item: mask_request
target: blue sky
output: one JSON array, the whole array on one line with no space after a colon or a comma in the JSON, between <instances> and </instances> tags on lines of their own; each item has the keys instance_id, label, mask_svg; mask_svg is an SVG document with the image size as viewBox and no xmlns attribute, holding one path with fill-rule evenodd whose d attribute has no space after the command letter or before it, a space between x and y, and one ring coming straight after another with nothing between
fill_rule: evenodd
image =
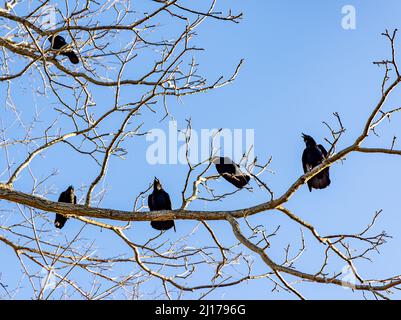
<instances>
[{"instance_id":1,"label":"blue sky","mask_svg":"<svg viewBox=\"0 0 401 320\"><path fill-rule=\"evenodd\" d=\"M180 101L170 99L170 108L180 127L185 127L185 119L191 117L194 129L211 128L249 128L255 130L255 153L261 160L273 156L271 168L276 173L266 175L265 180L278 196L302 174L301 156L304 146L300 132L312 135L319 142L330 135L321 121L335 122L332 113L338 111L347 130L338 148L345 147L352 143L362 128L366 118L379 99L383 71L371 62L391 57L388 44L380 34L385 30L400 27L401 2L395 0L379 1L317 1L222 1L218 6L244 12L244 18L240 24L222 23L211 19L202 25L194 42L207 50L196 54L200 72L211 79L230 74L240 59L244 58L245 62L235 82L227 87L205 94L187 97ZM398 245L401 240L399 208L401 204L399 182L401 178L400 159L392 156L352 154L342 163L335 163L331 169L332 185L327 189L310 193L305 185L287 205L296 214L317 227L321 234L356 232L365 228L376 210L383 209L383 215L374 230L378 233L384 230L393 237L381 250L380 254L371 254L374 262L364 261L358 265L361 273L365 278L389 277L398 273L401 265L401 252ZM119 209L131 209L134 198L157 175L172 198L173 206L180 205L180 189L185 177L186 167L181 165L167 165L151 166L146 163L145 152L149 144L142 137L125 146L129 151L125 161L113 158L105 183L109 191L101 206ZM95 167L86 167L87 163L71 153L64 157L65 149L61 146L47 153L44 159L34 161L31 167L44 176L53 168L60 168L60 173L48 183L59 192L72 183L76 186L89 183L96 174ZM277 212L253 216L250 221L263 224L270 231L280 224L280 236L274 240L268 252L275 260L283 259L285 244L299 244L299 228ZM218 299L289 299L294 297L284 292L272 293L270 283L263 280L217 290L207 297ZM250 193L245 190L219 203L198 203L190 208L207 210L240 208L266 202L266 195L262 192ZM296 287L308 298L347 299L361 298L362 294L332 286L297 283ZM365 145L387 147L391 145L392 137L401 134L398 114L390 124L386 123L379 129L380 138L370 136ZM322 260L322 248L317 249L315 240L308 235L306 239L310 245L299 265L300 269L313 272ZM0 261L7 261L0 269L3 279L14 278L13 268L19 264L10 250L0 244ZM121 243L88 226L84 237L98 239L98 245L106 251L118 250ZM341 25L343 5L355 5L357 17L356 30L344 30ZM156 234L147 223L136 223L129 234L136 240ZM70 237L82 227L81 223L69 220L65 228L51 236L58 242L65 236ZM171 232L162 236L174 239L184 235L198 223L191 221L177 221L177 235ZM211 227L217 230L223 242L235 241L225 222L210 222ZM144 114L147 129L156 128L167 129L168 122L159 122L162 115ZM398 106L401 91L397 90L386 105L386 109ZM30 185L22 179L15 188L27 191ZM267 267L256 258L256 271L265 272ZM215 184L224 190L232 190L221 180ZM155 282L148 284L149 292L159 284ZM196 240L201 242L206 233L200 233ZM129 99L129 91L124 91L123 99ZM339 263L333 263L340 271L343 266ZM20 103L28 103L20 96Z\"/></svg>"}]
</instances>

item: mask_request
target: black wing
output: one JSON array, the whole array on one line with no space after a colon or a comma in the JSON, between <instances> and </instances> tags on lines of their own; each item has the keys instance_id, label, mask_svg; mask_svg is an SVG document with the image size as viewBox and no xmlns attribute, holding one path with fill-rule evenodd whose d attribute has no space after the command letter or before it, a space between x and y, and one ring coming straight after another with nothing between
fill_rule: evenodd
<instances>
[{"instance_id":1,"label":"black wing","mask_svg":"<svg viewBox=\"0 0 401 320\"><path fill-rule=\"evenodd\" d=\"M148 204L149 208L151 211L155 210L161 206L164 210L171 210L172 208L171 201L168 193L163 190L162 190L158 195L156 199L155 200L155 195L151 194L148 197ZM163 230L168 230L172 228L176 231L175 224L174 220L165 220L163 221L151 221L151 225L154 229L162 231Z\"/></svg>"},{"instance_id":2,"label":"black wing","mask_svg":"<svg viewBox=\"0 0 401 320\"><path fill-rule=\"evenodd\" d=\"M328 153L326 149L320 144L319 143L318 147L322 153L325 159L326 158L327 158Z\"/></svg>"},{"instance_id":3,"label":"black wing","mask_svg":"<svg viewBox=\"0 0 401 320\"><path fill-rule=\"evenodd\" d=\"M232 164L216 164L216 169L220 175L229 174L234 174L236 173L236 169L234 165Z\"/></svg>"},{"instance_id":4,"label":"black wing","mask_svg":"<svg viewBox=\"0 0 401 320\"><path fill-rule=\"evenodd\" d=\"M77 196L74 196L74 204L77 204Z\"/></svg>"},{"instance_id":5,"label":"black wing","mask_svg":"<svg viewBox=\"0 0 401 320\"><path fill-rule=\"evenodd\" d=\"M148 197L148 206L151 211L155 210L154 209L153 200L153 196L151 193Z\"/></svg>"},{"instance_id":6,"label":"black wing","mask_svg":"<svg viewBox=\"0 0 401 320\"><path fill-rule=\"evenodd\" d=\"M172 210L172 206L169 194L167 192L163 192L165 193L166 206L168 207L168 210ZM176 230L175 221L173 220L169 220L168 223L172 224L173 227L175 232L176 232Z\"/></svg>"},{"instance_id":7,"label":"black wing","mask_svg":"<svg viewBox=\"0 0 401 320\"><path fill-rule=\"evenodd\" d=\"M164 192L165 199L166 203L166 207L169 208L165 210L172 210L172 206L170 198L168 193L166 192Z\"/></svg>"},{"instance_id":8,"label":"black wing","mask_svg":"<svg viewBox=\"0 0 401 320\"><path fill-rule=\"evenodd\" d=\"M65 224L68 219L64 216L60 214L56 213L55 221L54 224L56 228L61 229L63 228ZM67 194L65 190L64 192L61 193L58 199L58 202L64 202L62 203L70 202L65 198L67 198ZM76 202L76 198L75 196L75 200Z\"/></svg>"},{"instance_id":9,"label":"black wing","mask_svg":"<svg viewBox=\"0 0 401 320\"><path fill-rule=\"evenodd\" d=\"M305 149L302 156L302 161L303 169L304 173L305 173L309 172L312 168L312 167L308 162L308 149ZM312 186L311 181L310 179L307 183L310 193L312 190Z\"/></svg>"},{"instance_id":10,"label":"black wing","mask_svg":"<svg viewBox=\"0 0 401 320\"><path fill-rule=\"evenodd\" d=\"M311 167L308 163L307 158L307 154L308 150L306 149L305 149L302 156L302 162L304 173L305 173L309 172L312 168Z\"/></svg>"},{"instance_id":11,"label":"black wing","mask_svg":"<svg viewBox=\"0 0 401 320\"><path fill-rule=\"evenodd\" d=\"M79 59L77 55L76 55L74 51L67 51L69 52L65 52L61 54L64 55L68 57L71 63L76 64L80 63L79 62Z\"/></svg>"},{"instance_id":12,"label":"black wing","mask_svg":"<svg viewBox=\"0 0 401 320\"><path fill-rule=\"evenodd\" d=\"M58 202L65 202L66 195L65 191L61 193L58 199Z\"/></svg>"},{"instance_id":13,"label":"black wing","mask_svg":"<svg viewBox=\"0 0 401 320\"><path fill-rule=\"evenodd\" d=\"M62 36L56 35L58 36L52 37L54 36L49 37L49 39L48 39L51 43L51 48L57 50L59 50L67 44L65 40Z\"/></svg>"}]
</instances>

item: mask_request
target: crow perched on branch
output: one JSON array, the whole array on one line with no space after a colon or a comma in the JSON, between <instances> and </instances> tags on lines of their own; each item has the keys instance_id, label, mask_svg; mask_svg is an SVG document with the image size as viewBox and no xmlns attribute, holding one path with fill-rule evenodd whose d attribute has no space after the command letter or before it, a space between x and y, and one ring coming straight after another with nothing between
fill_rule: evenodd
<instances>
[{"instance_id":1,"label":"crow perched on branch","mask_svg":"<svg viewBox=\"0 0 401 320\"><path fill-rule=\"evenodd\" d=\"M169 194L163 190L162 186L159 180L155 177L153 184L153 192L148 197L148 205L150 210L153 211L168 210L172 210L172 207L170 199ZM151 221L151 225L154 229L159 230L168 230L174 227L174 231L176 231L175 226L174 220L166 220L164 221Z\"/></svg>"},{"instance_id":2,"label":"crow perched on branch","mask_svg":"<svg viewBox=\"0 0 401 320\"><path fill-rule=\"evenodd\" d=\"M312 137L304 134L302 134L302 138L304 139L306 146L302 156L302 161L304 173L311 171L314 167L319 166L324 160L327 156L327 151L322 145L318 145ZM317 189L323 189L329 186L331 182L329 176L329 167L328 167L312 178L307 182L310 191L312 191L312 188Z\"/></svg>"},{"instance_id":3,"label":"crow perched on branch","mask_svg":"<svg viewBox=\"0 0 401 320\"><path fill-rule=\"evenodd\" d=\"M61 193L59 197L58 202L68 203L75 204L77 203L77 198L74 193L74 188L73 186L69 186L65 191ZM56 216L54 224L56 228L62 229L65 224L67 220L67 218L66 217L62 215L57 213Z\"/></svg>"},{"instance_id":4,"label":"crow perched on branch","mask_svg":"<svg viewBox=\"0 0 401 320\"><path fill-rule=\"evenodd\" d=\"M75 64L79 64L79 59L77 55L76 55L74 51L70 50L62 50L67 48L65 47L68 47L68 45L63 37L59 35L54 36L56 37L51 36L47 39L49 40L51 44L51 48L54 50L60 50L60 54L68 57L71 63Z\"/></svg>"},{"instance_id":5,"label":"crow perched on branch","mask_svg":"<svg viewBox=\"0 0 401 320\"><path fill-rule=\"evenodd\" d=\"M223 178L238 188L243 188L247 184L248 184L250 180L250 176L242 172L237 164L233 162L230 158L226 157L213 157L212 161L215 165L218 172Z\"/></svg>"}]
</instances>

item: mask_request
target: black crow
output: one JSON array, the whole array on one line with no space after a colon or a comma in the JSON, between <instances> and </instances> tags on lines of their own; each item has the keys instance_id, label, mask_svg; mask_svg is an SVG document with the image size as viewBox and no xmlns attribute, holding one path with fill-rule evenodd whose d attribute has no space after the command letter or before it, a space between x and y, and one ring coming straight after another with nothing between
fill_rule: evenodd
<instances>
[{"instance_id":1,"label":"black crow","mask_svg":"<svg viewBox=\"0 0 401 320\"><path fill-rule=\"evenodd\" d=\"M228 157L213 157L212 161L215 165L218 172L223 178L238 188L242 188L249 183L250 179L249 175L243 173L240 169L241 168Z\"/></svg>"},{"instance_id":2,"label":"black crow","mask_svg":"<svg viewBox=\"0 0 401 320\"><path fill-rule=\"evenodd\" d=\"M317 145L314 139L310 136L302 134L302 136L305 142L306 146L302 156L302 161L304 173L311 171L314 167L319 166L327 156L327 152L325 148L321 145ZM328 167L312 178L307 182L310 191L312 191L312 188L317 189L323 189L329 186L331 182L329 176L329 167Z\"/></svg>"},{"instance_id":3,"label":"black crow","mask_svg":"<svg viewBox=\"0 0 401 320\"><path fill-rule=\"evenodd\" d=\"M47 39L49 40L51 44L51 48L55 50L63 50L64 47L68 47L68 45L63 37L59 35L54 36L56 37L51 36ZM79 59L75 52L71 50L64 50L66 51L61 51L60 54L68 57L71 63L75 64L79 64Z\"/></svg>"},{"instance_id":4,"label":"black crow","mask_svg":"<svg viewBox=\"0 0 401 320\"><path fill-rule=\"evenodd\" d=\"M161 184L159 180L155 177L153 185L153 192L148 197L148 205L150 210L153 211L168 210L172 210L172 207L169 195L166 191L164 191ZM166 220L164 221L151 221L151 225L154 229L159 230L168 230L174 227L174 231L176 231L175 224L174 220Z\"/></svg>"},{"instance_id":5,"label":"black crow","mask_svg":"<svg viewBox=\"0 0 401 320\"><path fill-rule=\"evenodd\" d=\"M58 202L68 203L75 204L77 203L77 198L74 193L74 188L73 186L69 186L65 191L61 193L59 197ZM65 224L67 220L67 218L66 217L62 215L57 213L56 216L54 224L56 228L62 229Z\"/></svg>"}]
</instances>

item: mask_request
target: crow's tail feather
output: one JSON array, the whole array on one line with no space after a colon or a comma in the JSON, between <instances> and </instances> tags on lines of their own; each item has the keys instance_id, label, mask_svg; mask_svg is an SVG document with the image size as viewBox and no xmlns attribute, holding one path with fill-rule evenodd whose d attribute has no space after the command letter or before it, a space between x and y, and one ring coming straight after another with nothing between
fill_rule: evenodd
<instances>
[{"instance_id":1,"label":"crow's tail feather","mask_svg":"<svg viewBox=\"0 0 401 320\"><path fill-rule=\"evenodd\" d=\"M73 51L69 51L62 54L66 56L69 58L70 62L74 64L78 64L79 63L79 59L77 55Z\"/></svg>"}]
</instances>

